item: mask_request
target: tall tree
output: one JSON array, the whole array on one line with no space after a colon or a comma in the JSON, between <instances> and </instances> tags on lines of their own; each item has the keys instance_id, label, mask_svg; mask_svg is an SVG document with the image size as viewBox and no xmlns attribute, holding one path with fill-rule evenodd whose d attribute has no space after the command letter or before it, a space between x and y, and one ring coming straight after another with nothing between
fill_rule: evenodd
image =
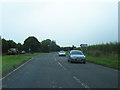
<instances>
[{"instance_id":1,"label":"tall tree","mask_svg":"<svg viewBox=\"0 0 120 90\"><path fill-rule=\"evenodd\" d=\"M8 49L12 48L16 48L17 44L12 40L8 40L2 39L2 51L3 53L7 53Z\"/></svg>"},{"instance_id":2,"label":"tall tree","mask_svg":"<svg viewBox=\"0 0 120 90\"><path fill-rule=\"evenodd\" d=\"M51 41L51 50L54 51L59 51L60 50L60 46L56 44L56 42L55 41Z\"/></svg>"},{"instance_id":3,"label":"tall tree","mask_svg":"<svg viewBox=\"0 0 120 90\"><path fill-rule=\"evenodd\" d=\"M9 48L14 48L18 45L12 40L8 40L8 42L7 40Z\"/></svg>"},{"instance_id":4,"label":"tall tree","mask_svg":"<svg viewBox=\"0 0 120 90\"><path fill-rule=\"evenodd\" d=\"M32 53L33 52L40 52L41 48L41 44L36 37L32 36L28 37L24 42L23 46L24 50L26 50L28 53L30 49Z\"/></svg>"},{"instance_id":5,"label":"tall tree","mask_svg":"<svg viewBox=\"0 0 120 90\"><path fill-rule=\"evenodd\" d=\"M47 40L43 40L41 43L42 52L49 52L56 51L60 50L60 46L57 45L55 41L51 41L50 39L45 39Z\"/></svg>"},{"instance_id":6,"label":"tall tree","mask_svg":"<svg viewBox=\"0 0 120 90\"><path fill-rule=\"evenodd\" d=\"M44 40L41 42L41 46L42 52L50 52L51 48L51 40L49 39L45 39L47 40Z\"/></svg>"},{"instance_id":7,"label":"tall tree","mask_svg":"<svg viewBox=\"0 0 120 90\"><path fill-rule=\"evenodd\" d=\"M20 43L18 43L17 46L18 50L21 51L23 50L23 45Z\"/></svg>"},{"instance_id":8,"label":"tall tree","mask_svg":"<svg viewBox=\"0 0 120 90\"><path fill-rule=\"evenodd\" d=\"M7 52L8 48L9 48L8 45L7 41L4 39L2 39L2 51L3 53Z\"/></svg>"}]
</instances>

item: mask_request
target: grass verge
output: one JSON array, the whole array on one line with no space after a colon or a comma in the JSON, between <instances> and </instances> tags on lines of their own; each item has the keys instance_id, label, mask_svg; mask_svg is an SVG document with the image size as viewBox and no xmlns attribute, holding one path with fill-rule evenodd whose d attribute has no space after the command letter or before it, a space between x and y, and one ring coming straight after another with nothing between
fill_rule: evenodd
<instances>
[{"instance_id":1,"label":"grass verge","mask_svg":"<svg viewBox=\"0 0 120 90\"><path fill-rule=\"evenodd\" d=\"M28 60L33 56L41 55L50 54L52 53L36 53L30 54L32 53L25 53L27 54L14 55L10 55L2 56L2 65L1 63L2 67L2 74L3 76L7 74L9 72L17 67Z\"/></svg>"},{"instance_id":2,"label":"grass verge","mask_svg":"<svg viewBox=\"0 0 120 90\"><path fill-rule=\"evenodd\" d=\"M87 61L90 62L97 64L102 65L106 67L109 67L115 69L120 70L120 66L118 64L118 58L113 56L104 56L98 57L90 56L86 56Z\"/></svg>"}]
</instances>

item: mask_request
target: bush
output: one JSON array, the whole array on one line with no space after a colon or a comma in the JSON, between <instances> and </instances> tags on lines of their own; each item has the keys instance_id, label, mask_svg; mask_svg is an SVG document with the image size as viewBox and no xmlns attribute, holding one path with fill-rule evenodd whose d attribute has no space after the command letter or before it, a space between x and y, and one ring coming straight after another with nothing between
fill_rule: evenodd
<instances>
[{"instance_id":1,"label":"bush","mask_svg":"<svg viewBox=\"0 0 120 90\"><path fill-rule=\"evenodd\" d=\"M102 56L102 52L98 50L93 50L95 51L88 51L87 54L88 55L97 57Z\"/></svg>"},{"instance_id":2,"label":"bush","mask_svg":"<svg viewBox=\"0 0 120 90\"><path fill-rule=\"evenodd\" d=\"M118 47L120 44L120 43L114 42L116 43L110 43L112 42L104 44L93 45L88 47L87 52L88 55L95 56L97 57L103 55L107 55L116 54L114 55L118 54Z\"/></svg>"}]
</instances>

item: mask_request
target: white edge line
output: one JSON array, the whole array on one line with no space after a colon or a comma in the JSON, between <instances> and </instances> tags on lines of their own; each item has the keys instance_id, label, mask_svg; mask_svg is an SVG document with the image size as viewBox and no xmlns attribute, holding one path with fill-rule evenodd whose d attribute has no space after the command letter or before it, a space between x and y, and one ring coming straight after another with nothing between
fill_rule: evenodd
<instances>
[{"instance_id":1,"label":"white edge line","mask_svg":"<svg viewBox=\"0 0 120 90\"><path fill-rule=\"evenodd\" d=\"M5 79L7 77L20 68L30 61L32 60L32 58L30 59L15 69L9 73L5 76L0 79L1 80Z\"/></svg>"}]
</instances>

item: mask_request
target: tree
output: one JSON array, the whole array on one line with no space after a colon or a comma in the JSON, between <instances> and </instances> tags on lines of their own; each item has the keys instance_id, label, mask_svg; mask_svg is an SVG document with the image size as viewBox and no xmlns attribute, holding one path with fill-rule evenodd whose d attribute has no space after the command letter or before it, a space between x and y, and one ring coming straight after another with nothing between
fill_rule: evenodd
<instances>
[{"instance_id":1,"label":"tree","mask_svg":"<svg viewBox=\"0 0 120 90\"><path fill-rule=\"evenodd\" d=\"M44 40L41 42L41 46L42 52L50 52L51 48L51 40L49 39L45 39L47 40Z\"/></svg>"},{"instance_id":2,"label":"tree","mask_svg":"<svg viewBox=\"0 0 120 90\"><path fill-rule=\"evenodd\" d=\"M12 48L16 48L17 44L12 40L8 40L2 39L2 51L3 53L7 53L8 49Z\"/></svg>"},{"instance_id":3,"label":"tree","mask_svg":"<svg viewBox=\"0 0 120 90\"><path fill-rule=\"evenodd\" d=\"M59 51L60 50L60 46L58 45L57 45L55 41L51 41L51 51Z\"/></svg>"},{"instance_id":4,"label":"tree","mask_svg":"<svg viewBox=\"0 0 120 90\"><path fill-rule=\"evenodd\" d=\"M2 51L3 53L7 52L8 48L9 48L8 45L7 41L4 39L2 39Z\"/></svg>"},{"instance_id":5,"label":"tree","mask_svg":"<svg viewBox=\"0 0 120 90\"><path fill-rule=\"evenodd\" d=\"M12 40L9 40L7 41L8 43L8 47L10 48L14 48L18 45Z\"/></svg>"},{"instance_id":6,"label":"tree","mask_svg":"<svg viewBox=\"0 0 120 90\"><path fill-rule=\"evenodd\" d=\"M53 41L52 41L49 39L44 40L40 43L36 37L32 36L31 36L26 39L25 40L23 46L21 43L17 43L17 44L12 40L8 40L2 39L2 51L3 53L7 53L8 51L8 49L12 48L16 48L20 51L25 50L27 52L29 52L30 49L32 53L33 52L42 52L40 51L45 52L59 51L60 50L60 46L55 43L57 42Z\"/></svg>"},{"instance_id":7,"label":"tree","mask_svg":"<svg viewBox=\"0 0 120 90\"><path fill-rule=\"evenodd\" d=\"M57 45L55 41L51 41L50 39L45 39L47 40L43 40L41 43L41 46L42 52L49 52L56 51L60 50L60 46Z\"/></svg>"},{"instance_id":8,"label":"tree","mask_svg":"<svg viewBox=\"0 0 120 90\"><path fill-rule=\"evenodd\" d=\"M41 44L36 37L32 36L28 37L24 42L23 47L26 52L29 52L29 48L32 52L40 52L41 50Z\"/></svg>"},{"instance_id":9,"label":"tree","mask_svg":"<svg viewBox=\"0 0 120 90\"><path fill-rule=\"evenodd\" d=\"M75 50L73 49L77 48L73 45L72 44L71 50Z\"/></svg>"},{"instance_id":10,"label":"tree","mask_svg":"<svg viewBox=\"0 0 120 90\"><path fill-rule=\"evenodd\" d=\"M21 51L23 50L23 45L20 43L18 43L17 46L18 50Z\"/></svg>"}]
</instances>

